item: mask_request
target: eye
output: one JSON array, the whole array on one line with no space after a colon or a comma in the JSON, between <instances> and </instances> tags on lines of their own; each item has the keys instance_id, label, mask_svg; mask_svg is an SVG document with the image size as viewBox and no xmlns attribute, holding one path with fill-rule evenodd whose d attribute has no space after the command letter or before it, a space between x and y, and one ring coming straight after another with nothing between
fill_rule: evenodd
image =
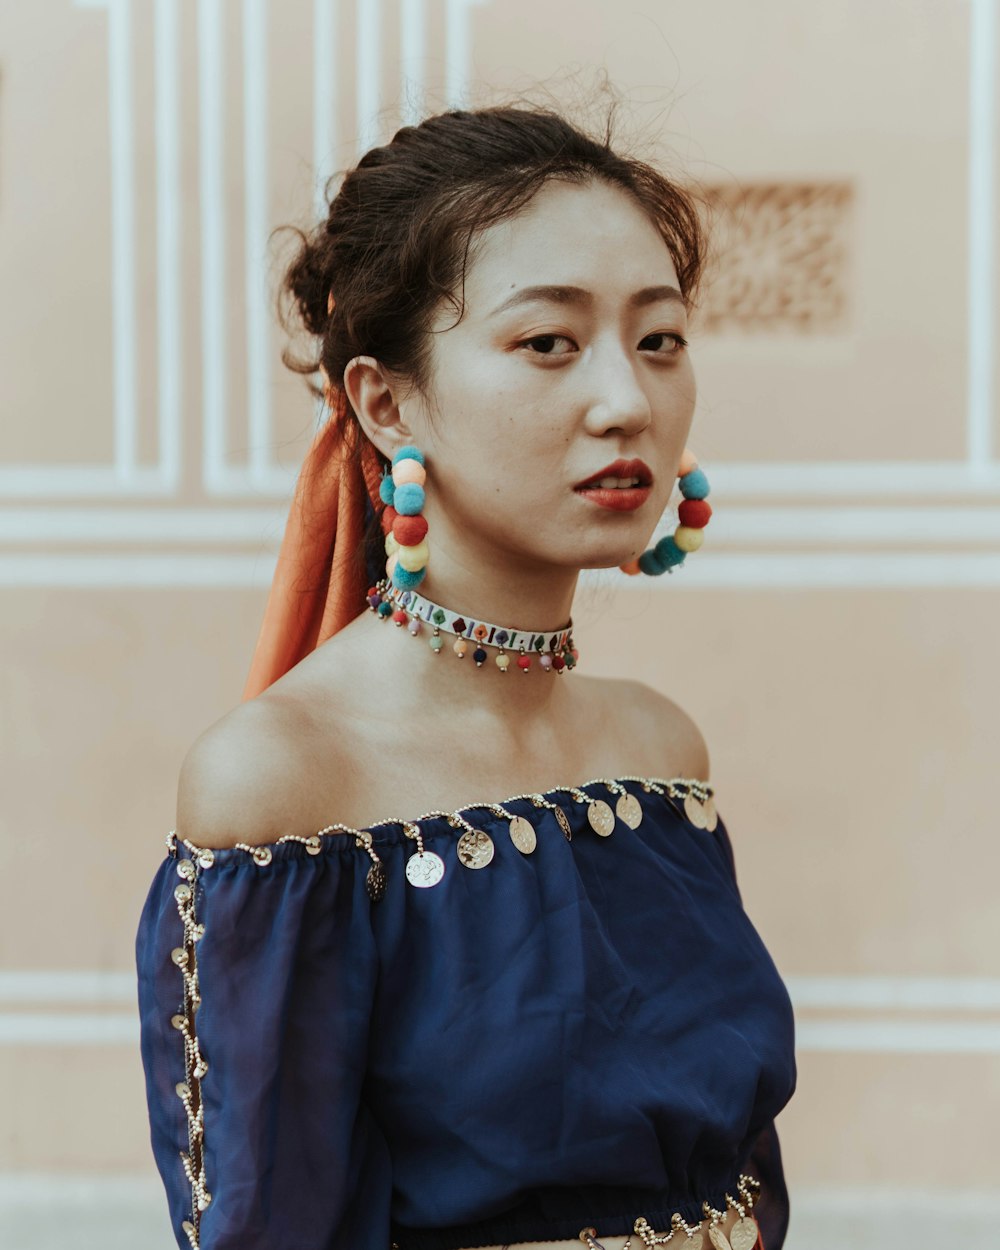
<instances>
[{"instance_id":1,"label":"eye","mask_svg":"<svg viewBox=\"0 0 1000 1250\"><path fill-rule=\"evenodd\" d=\"M648 336L642 342L646 342L650 339L669 340L673 342L674 346L673 350L664 352L657 352L653 354L662 354L668 356L680 356L689 345L688 341L682 336L675 333L660 332Z\"/></svg>"},{"instance_id":2,"label":"eye","mask_svg":"<svg viewBox=\"0 0 1000 1250\"><path fill-rule=\"evenodd\" d=\"M531 337L522 341L517 344L518 348L522 348L532 344L546 344L550 345L559 340L569 342L573 341L566 336L555 334L546 334ZM529 354L551 355L556 354L567 354L565 353L554 353L549 349L543 348L536 352L534 351Z\"/></svg>"}]
</instances>

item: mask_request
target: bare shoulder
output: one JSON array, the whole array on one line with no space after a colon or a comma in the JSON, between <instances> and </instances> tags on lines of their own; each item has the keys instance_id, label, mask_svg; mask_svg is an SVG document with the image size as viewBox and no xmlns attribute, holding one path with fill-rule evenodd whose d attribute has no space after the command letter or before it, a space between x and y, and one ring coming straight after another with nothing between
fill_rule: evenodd
<instances>
[{"instance_id":1,"label":"bare shoulder","mask_svg":"<svg viewBox=\"0 0 1000 1250\"><path fill-rule=\"evenodd\" d=\"M665 761L663 774L705 781L709 779L710 761L707 743L696 722L677 702L647 684L636 679L616 678L614 682L622 704L629 707L631 722L641 741L649 743L657 758Z\"/></svg>"},{"instance_id":2,"label":"bare shoulder","mask_svg":"<svg viewBox=\"0 0 1000 1250\"><path fill-rule=\"evenodd\" d=\"M302 747L309 730L308 721L296 700L265 694L241 704L205 730L188 749L181 766L178 783L176 828L178 835L200 846L222 848L241 842L254 845L272 841L295 826L305 772Z\"/></svg>"}]
</instances>

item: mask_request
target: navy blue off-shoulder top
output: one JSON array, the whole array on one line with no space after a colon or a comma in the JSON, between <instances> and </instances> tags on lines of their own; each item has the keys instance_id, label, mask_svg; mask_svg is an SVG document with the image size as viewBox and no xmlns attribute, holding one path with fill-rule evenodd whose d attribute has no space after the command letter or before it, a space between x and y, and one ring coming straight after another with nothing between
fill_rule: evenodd
<instances>
[{"instance_id":1,"label":"navy blue off-shoulder top","mask_svg":"<svg viewBox=\"0 0 1000 1250\"><path fill-rule=\"evenodd\" d=\"M172 831L140 916L136 941L141 1037L152 1144L178 1246L224 1250L446 1250L577 1237L585 1225L608 1237L631 1232L639 1216L660 1234L676 1213L692 1227L703 1217L703 1203L724 1211L744 1172L761 1184L754 1212L766 1250L782 1250L790 1209L774 1121L796 1088L793 1013L785 986L741 903L730 841L706 782L618 777L348 831L344 825L255 847L198 848Z\"/></svg>"}]
</instances>

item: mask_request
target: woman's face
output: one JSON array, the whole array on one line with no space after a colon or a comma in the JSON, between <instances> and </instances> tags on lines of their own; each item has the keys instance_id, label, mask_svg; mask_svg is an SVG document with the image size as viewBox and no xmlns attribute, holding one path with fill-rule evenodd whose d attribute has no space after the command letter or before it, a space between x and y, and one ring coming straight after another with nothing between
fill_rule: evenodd
<instances>
[{"instance_id":1,"label":"woman's face","mask_svg":"<svg viewBox=\"0 0 1000 1250\"><path fill-rule=\"evenodd\" d=\"M433 415L401 407L428 464L426 515L436 540L472 546L466 554L502 566L614 567L643 551L669 499L694 413L696 386L691 360L682 342L688 329L675 268L659 233L627 193L598 181L582 186L550 181L519 216L482 232L470 257L465 286L465 315L456 326L454 309L442 305L432 338ZM582 493L575 487L618 459L643 461L653 479L647 496L631 490L628 500ZM562 292L532 292L540 286L562 288ZM639 502L630 509L608 505Z\"/></svg>"}]
</instances>

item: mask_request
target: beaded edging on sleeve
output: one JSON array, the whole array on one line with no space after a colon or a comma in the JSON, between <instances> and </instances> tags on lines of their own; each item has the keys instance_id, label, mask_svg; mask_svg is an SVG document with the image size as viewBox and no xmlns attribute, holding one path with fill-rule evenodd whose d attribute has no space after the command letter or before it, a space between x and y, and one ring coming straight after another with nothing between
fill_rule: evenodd
<instances>
[{"instance_id":1,"label":"beaded edging on sleeve","mask_svg":"<svg viewBox=\"0 0 1000 1250\"><path fill-rule=\"evenodd\" d=\"M208 1065L200 1052L196 1026L196 1014L201 1001L198 982L197 945L204 933L204 927L196 918L198 871L194 861L182 857L175 868L182 881L175 887L174 894L183 928L182 944L171 951L171 958L181 972L183 980L183 1009L172 1017L171 1022L184 1039L185 1080L177 1083L175 1091L185 1106L188 1131L188 1151L180 1150L180 1157L191 1188L191 1217L181 1223L192 1250L200 1250L200 1218L213 1199L206 1182L204 1162L204 1108L201 1093L201 1080L208 1070ZM175 846L172 833L168 838L168 846Z\"/></svg>"}]
</instances>

